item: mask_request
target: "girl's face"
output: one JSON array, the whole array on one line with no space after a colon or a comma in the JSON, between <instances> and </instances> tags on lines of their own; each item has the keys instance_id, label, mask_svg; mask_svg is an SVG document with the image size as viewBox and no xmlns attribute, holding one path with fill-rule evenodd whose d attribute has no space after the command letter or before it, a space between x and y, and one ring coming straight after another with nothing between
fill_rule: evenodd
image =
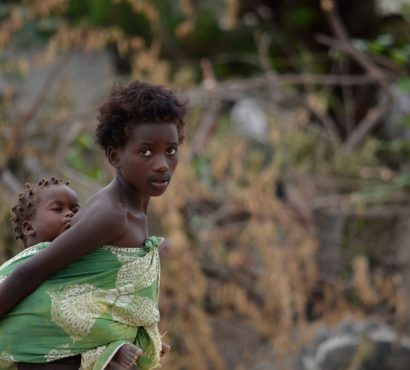
<instances>
[{"instance_id":1,"label":"girl's face","mask_svg":"<svg viewBox=\"0 0 410 370\"><path fill-rule=\"evenodd\" d=\"M176 125L168 123L162 123L158 124L143 124L135 126L128 139L126 145L122 148L115 150L118 154L116 163L116 167L121 177L131 186L145 195L152 196L158 196L164 193L170 182L172 176L178 163L178 133Z\"/></svg>"},{"instance_id":2,"label":"girl's face","mask_svg":"<svg viewBox=\"0 0 410 370\"><path fill-rule=\"evenodd\" d=\"M64 184L50 184L42 189L38 194L38 198L33 206L36 208L35 212L32 218L23 222L23 231L26 235L27 241L31 241L31 245L41 242L53 240L71 226L71 218L79 209L79 202L76 194L71 188Z\"/></svg>"}]
</instances>

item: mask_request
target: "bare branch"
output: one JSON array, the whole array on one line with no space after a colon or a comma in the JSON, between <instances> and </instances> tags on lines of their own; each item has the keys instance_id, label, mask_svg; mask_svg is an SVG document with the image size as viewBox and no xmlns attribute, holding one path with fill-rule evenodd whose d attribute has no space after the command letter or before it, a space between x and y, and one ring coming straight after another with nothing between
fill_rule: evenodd
<instances>
[{"instance_id":1,"label":"bare branch","mask_svg":"<svg viewBox=\"0 0 410 370\"><path fill-rule=\"evenodd\" d=\"M209 104L205 113L202 118L197 130L194 135L192 140L191 149L186 158L188 162L192 160L195 155L200 153L204 147L209 135L216 124L222 104L221 103L221 99L217 97L216 92L218 83L215 78L210 62L207 60L203 60L201 64L203 71L204 79L203 83L209 100Z\"/></svg>"},{"instance_id":2,"label":"bare branch","mask_svg":"<svg viewBox=\"0 0 410 370\"><path fill-rule=\"evenodd\" d=\"M393 98L392 90L386 77L386 73L370 60L366 55L355 48L352 43L335 9L335 4L333 0L322 0L321 3L322 8L327 16L330 25L334 33L339 40L338 47L348 54L369 74L374 77L385 93L386 97L384 101L379 106L369 109L366 115L352 132L346 141L344 147L348 152L352 151L362 143L368 133L372 131L381 121L387 112ZM322 35L320 39L328 41Z\"/></svg>"},{"instance_id":3,"label":"bare branch","mask_svg":"<svg viewBox=\"0 0 410 370\"><path fill-rule=\"evenodd\" d=\"M10 192L12 194L16 194L22 190L23 188L23 184L7 169L1 172L1 181L4 185Z\"/></svg>"},{"instance_id":4,"label":"bare branch","mask_svg":"<svg viewBox=\"0 0 410 370\"><path fill-rule=\"evenodd\" d=\"M381 121L388 111L391 105L392 100L392 96L390 94L384 101L384 102L379 105L369 109L365 117L361 121L354 131L351 133L344 144L344 148L349 152L353 151L356 148L363 142L367 134L371 132Z\"/></svg>"},{"instance_id":5,"label":"bare branch","mask_svg":"<svg viewBox=\"0 0 410 370\"><path fill-rule=\"evenodd\" d=\"M304 85L335 86L351 86L375 84L377 81L373 76L367 75L322 75L302 73L303 74L283 74L275 76L275 82L279 88L284 85ZM251 78L244 80L234 80L219 81L214 90L215 96L222 100L235 100L255 91L266 88L267 81L265 75ZM196 90L191 90L192 95L196 94L200 95L204 94L208 95L208 91L202 87Z\"/></svg>"},{"instance_id":6,"label":"bare branch","mask_svg":"<svg viewBox=\"0 0 410 370\"><path fill-rule=\"evenodd\" d=\"M336 86L338 85L343 86L366 85L374 83L377 81L375 77L367 74L359 75L348 75L350 74L342 75L321 75L301 73L302 74L281 74L278 79L279 84L296 84L327 85Z\"/></svg>"},{"instance_id":7,"label":"bare branch","mask_svg":"<svg viewBox=\"0 0 410 370\"><path fill-rule=\"evenodd\" d=\"M43 83L37 95L29 109L19 117L10 136L6 150L7 161L8 163L19 158L22 146L21 143L24 130L28 124L37 114L53 84L56 80L72 56L73 48L69 48L65 53L60 60L51 71Z\"/></svg>"},{"instance_id":8,"label":"bare branch","mask_svg":"<svg viewBox=\"0 0 410 370\"><path fill-rule=\"evenodd\" d=\"M266 77L268 86L272 100L275 100L275 92L279 83L279 76L272 69L268 54L270 39L267 35L261 37L258 48L261 64L266 73ZM329 138L333 141L339 141L338 136L338 132L336 124L332 118L326 114L317 110L314 106L308 102L306 98L301 98L293 94L290 99L303 106L307 111L318 119L323 125ZM308 78L308 74L303 74L301 78L302 85L307 86L303 78Z\"/></svg>"},{"instance_id":9,"label":"bare branch","mask_svg":"<svg viewBox=\"0 0 410 370\"><path fill-rule=\"evenodd\" d=\"M367 58L365 54L356 49L353 45L336 11L334 1L332 0L322 0L321 3L322 8L327 16L327 18L332 29L337 38L344 44L344 51L352 57L371 75L377 78L380 84L384 87L388 89L389 88L385 81L385 74L374 64Z\"/></svg>"},{"instance_id":10,"label":"bare branch","mask_svg":"<svg viewBox=\"0 0 410 370\"><path fill-rule=\"evenodd\" d=\"M317 41L322 44L328 46L337 50L345 53L349 55L359 63L363 68L367 72L365 76L366 76L374 82L381 84L381 86L390 90L390 88L387 83L388 79L387 75L374 63L372 62L370 58L363 56L366 55L352 46L351 41L347 41L335 39L326 35L320 34L316 38Z\"/></svg>"}]
</instances>

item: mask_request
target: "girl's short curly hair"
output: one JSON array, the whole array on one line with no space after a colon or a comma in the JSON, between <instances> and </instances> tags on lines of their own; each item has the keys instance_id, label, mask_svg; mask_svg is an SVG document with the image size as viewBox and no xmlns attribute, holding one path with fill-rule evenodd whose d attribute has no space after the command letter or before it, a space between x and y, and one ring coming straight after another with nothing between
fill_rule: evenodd
<instances>
[{"instance_id":1,"label":"girl's short curly hair","mask_svg":"<svg viewBox=\"0 0 410 370\"><path fill-rule=\"evenodd\" d=\"M173 92L160 85L156 85L140 81L135 81L124 87L120 85L115 87L106 101L99 107L99 114L97 118L99 122L96 131L96 141L106 152L108 147L120 148L124 146L134 127L140 124L150 124L167 123L176 125L178 132L179 142L182 143L184 136L184 129L185 123L184 118L187 111L187 106L186 102L179 100Z\"/></svg>"}]
</instances>

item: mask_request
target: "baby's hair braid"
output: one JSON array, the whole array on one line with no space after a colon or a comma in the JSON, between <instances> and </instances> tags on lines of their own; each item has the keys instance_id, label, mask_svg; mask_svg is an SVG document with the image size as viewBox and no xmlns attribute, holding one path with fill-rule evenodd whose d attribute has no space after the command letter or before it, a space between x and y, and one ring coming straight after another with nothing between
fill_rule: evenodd
<instances>
[{"instance_id":1,"label":"baby's hair braid","mask_svg":"<svg viewBox=\"0 0 410 370\"><path fill-rule=\"evenodd\" d=\"M38 196L44 188L50 185L57 185L62 184L69 185L69 183L62 180L54 177L44 178L40 179L37 183L26 183L24 191L18 195L17 203L13 206L11 210L14 215L11 220L14 225L15 238L23 241L24 245L26 245L26 238L23 231L23 222L26 220L30 220L34 215L36 210L35 205L38 200Z\"/></svg>"}]
</instances>

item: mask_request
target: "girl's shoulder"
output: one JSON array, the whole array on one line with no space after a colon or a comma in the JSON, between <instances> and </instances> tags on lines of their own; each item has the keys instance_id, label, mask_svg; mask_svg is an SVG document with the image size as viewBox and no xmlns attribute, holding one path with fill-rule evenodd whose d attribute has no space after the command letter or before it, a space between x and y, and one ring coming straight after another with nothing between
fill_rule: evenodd
<instances>
[{"instance_id":1,"label":"girl's shoulder","mask_svg":"<svg viewBox=\"0 0 410 370\"><path fill-rule=\"evenodd\" d=\"M85 211L79 221L85 223L99 224L108 227L117 227L122 224L126 223L127 219L125 211L119 208L113 207L108 207L105 205L101 206L97 205Z\"/></svg>"},{"instance_id":2,"label":"girl's shoulder","mask_svg":"<svg viewBox=\"0 0 410 370\"><path fill-rule=\"evenodd\" d=\"M127 223L127 212L120 202L113 198L100 193L89 200L73 218L73 224L78 223L82 225L81 229L90 229L105 232L109 230L121 230Z\"/></svg>"},{"instance_id":3,"label":"girl's shoulder","mask_svg":"<svg viewBox=\"0 0 410 370\"><path fill-rule=\"evenodd\" d=\"M126 217L126 210L120 201L116 198L110 195L110 193L106 191L107 192L100 192L96 194L81 208L80 213L86 214L89 216L102 216L107 215L111 217L115 216L118 217Z\"/></svg>"}]
</instances>

